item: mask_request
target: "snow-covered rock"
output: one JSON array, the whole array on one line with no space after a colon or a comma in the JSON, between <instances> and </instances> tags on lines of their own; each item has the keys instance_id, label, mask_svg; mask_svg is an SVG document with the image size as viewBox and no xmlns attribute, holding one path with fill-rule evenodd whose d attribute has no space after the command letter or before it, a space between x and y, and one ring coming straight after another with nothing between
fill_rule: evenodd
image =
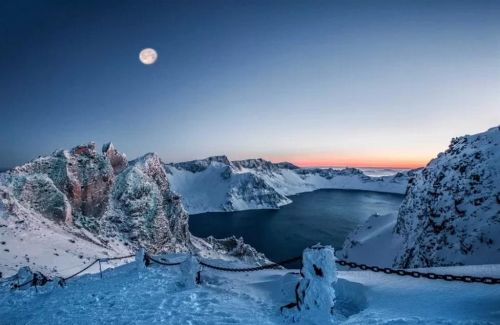
<instances>
[{"instance_id":1,"label":"snow-covered rock","mask_svg":"<svg viewBox=\"0 0 500 325\"><path fill-rule=\"evenodd\" d=\"M275 163L261 159L254 159L231 161L225 156L218 156L205 159L167 165L168 177L174 191L180 195L187 211L192 214L196 213L220 211L229 211L266 208L275 209L292 202L287 196L319 189L349 189L366 190L404 194L408 179L413 175L414 171L403 171L390 176L372 177L366 175L358 169L348 168L340 170L329 168L300 168L287 162Z\"/></svg>"},{"instance_id":2,"label":"snow-covered rock","mask_svg":"<svg viewBox=\"0 0 500 325\"><path fill-rule=\"evenodd\" d=\"M306 248L303 253L302 266L301 273L302 277L296 289L296 306L292 309L283 309L284 314L294 321L305 320L310 323L315 324L333 324L334 306L336 297L335 294L334 286L337 281L337 274L335 260L334 249L329 246L316 245L310 248Z\"/></svg>"},{"instance_id":3,"label":"snow-covered rock","mask_svg":"<svg viewBox=\"0 0 500 325\"><path fill-rule=\"evenodd\" d=\"M425 168L415 172L409 183L407 192L397 215L373 216L348 237L344 244L341 256L358 262L403 268L476 264L494 264L500 262L500 166L500 127L495 127L485 132L453 139L448 149L429 162Z\"/></svg>"},{"instance_id":4,"label":"snow-covered rock","mask_svg":"<svg viewBox=\"0 0 500 325\"><path fill-rule=\"evenodd\" d=\"M452 140L449 148L434 159L410 181L407 193L402 203L394 231L403 237L403 246L395 260L395 266L406 268L411 267L444 266L448 265L500 263L500 127L494 127L487 131L476 135L459 137Z\"/></svg>"},{"instance_id":5,"label":"snow-covered rock","mask_svg":"<svg viewBox=\"0 0 500 325\"><path fill-rule=\"evenodd\" d=\"M127 167L128 163L126 155L122 153L118 152L118 151L111 142L104 144L102 148L102 152L106 155L110 162L115 174L117 174L124 170Z\"/></svg>"},{"instance_id":6,"label":"snow-covered rock","mask_svg":"<svg viewBox=\"0 0 500 325\"><path fill-rule=\"evenodd\" d=\"M129 166L117 176L112 191L109 208L102 219L100 228L104 230L108 237L118 235L135 248L142 247L152 253L164 251L181 251L189 249L188 215L184 210L178 196L170 190L168 180L160 158L155 154L148 154L131 162Z\"/></svg>"}]
</instances>

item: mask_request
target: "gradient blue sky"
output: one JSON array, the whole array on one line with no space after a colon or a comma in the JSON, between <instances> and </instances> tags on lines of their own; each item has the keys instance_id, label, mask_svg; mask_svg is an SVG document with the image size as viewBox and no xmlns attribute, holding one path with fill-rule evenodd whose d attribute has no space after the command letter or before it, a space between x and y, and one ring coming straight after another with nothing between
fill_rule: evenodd
<instances>
[{"instance_id":1,"label":"gradient blue sky","mask_svg":"<svg viewBox=\"0 0 500 325\"><path fill-rule=\"evenodd\" d=\"M0 1L0 167L12 166L59 148L66 148L93 140L99 144L110 140L131 158L150 151L158 152L166 161L179 161L226 153L232 159L260 157L276 160L288 160L304 165L411 166L420 165L446 148L451 137L483 131L500 123L500 1L89 1L37 1ZM160 57L153 66L145 66L138 61L138 53L144 47L154 47Z\"/></svg>"}]
</instances>

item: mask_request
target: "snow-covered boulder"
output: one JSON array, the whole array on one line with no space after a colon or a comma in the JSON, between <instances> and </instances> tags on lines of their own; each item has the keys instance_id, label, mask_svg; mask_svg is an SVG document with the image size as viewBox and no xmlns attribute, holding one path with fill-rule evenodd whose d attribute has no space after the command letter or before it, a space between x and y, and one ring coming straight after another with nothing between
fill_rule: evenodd
<instances>
[{"instance_id":1,"label":"snow-covered boulder","mask_svg":"<svg viewBox=\"0 0 500 325\"><path fill-rule=\"evenodd\" d=\"M180 265L181 278L181 282L182 286L188 289L193 288L198 284L198 278L200 270L201 270L200 265L196 257L190 254L184 259Z\"/></svg>"},{"instance_id":2,"label":"snow-covered boulder","mask_svg":"<svg viewBox=\"0 0 500 325\"><path fill-rule=\"evenodd\" d=\"M244 262L262 264L269 262L265 256L250 245L245 243L242 237L238 238L234 236L220 239L217 239L212 236L203 239L199 238L193 238L195 241L196 252L202 256L210 257L214 257L214 254L231 257L235 257L239 260Z\"/></svg>"},{"instance_id":3,"label":"snow-covered boulder","mask_svg":"<svg viewBox=\"0 0 500 325\"><path fill-rule=\"evenodd\" d=\"M335 260L334 249L330 246L322 246L318 244L310 248L305 249L303 253L303 266L301 270L302 278L298 284L296 290L296 306L292 309L282 309L285 315L295 321L306 320L311 323L316 324L328 324L333 323L333 316L335 300L335 293L334 286L337 281L337 274Z\"/></svg>"}]
</instances>

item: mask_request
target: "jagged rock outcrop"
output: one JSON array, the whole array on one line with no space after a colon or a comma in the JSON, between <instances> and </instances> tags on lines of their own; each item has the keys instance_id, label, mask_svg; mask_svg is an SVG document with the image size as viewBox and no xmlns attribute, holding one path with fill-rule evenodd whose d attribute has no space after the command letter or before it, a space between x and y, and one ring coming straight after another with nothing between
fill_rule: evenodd
<instances>
[{"instance_id":1,"label":"jagged rock outcrop","mask_svg":"<svg viewBox=\"0 0 500 325\"><path fill-rule=\"evenodd\" d=\"M42 157L12 170L4 177L2 189L6 205L10 206L10 213L17 215L29 215L29 211L35 212L53 221L69 224L74 222L76 227L82 228L106 242L115 239L133 248L143 246L153 253L165 250L187 250L189 245L188 218L177 195L170 191L168 180L160 158L153 154L146 155L132 162L129 168L125 155L118 152L111 143L104 145L102 153L98 153L94 142L67 150L60 150L47 157Z\"/></svg>"},{"instance_id":2,"label":"jagged rock outcrop","mask_svg":"<svg viewBox=\"0 0 500 325\"><path fill-rule=\"evenodd\" d=\"M9 172L9 182L15 187L14 196L24 203L33 200L43 200L48 199L50 195L42 195L38 187L29 186L30 182L22 181L27 179L33 181L37 178L39 186L43 178L46 188L52 182L54 187L65 196L71 206L73 216L77 218L84 216L99 218L106 210L108 198L114 179L113 169L107 157L96 152L94 142L84 145L78 146L69 151L65 150L56 151L50 156L38 158ZM23 184L28 187L21 189L18 184ZM53 188L52 193L58 193ZM50 209L58 207L45 207Z\"/></svg>"},{"instance_id":3,"label":"jagged rock outcrop","mask_svg":"<svg viewBox=\"0 0 500 325\"><path fill-rule=\"evenodd\" d=\"M111 207L105 216L107 222L103 223L109 234L118 233L137 246L145 247L149 252L158 252L164 250L174 251L186 249L189 243L188 216L183 208L179 197L170 190L168 180L160 158L155 154L148 154L131 162L129 167L118 175L112 193Z\"/></svg>"},{"instance_id":4,"label":"jagged rock outcrop","mask_svg":"<svg viewBox=\"0 0 500 325\"><path fill-rule=\"evenodd\" d=\"M115 174L118 174L126 168L128 164L128 161L125 154L119 152L115 149L114 145L110 142L108 143L103 145L102 149L103 155L104 153L109 160L113 169Z\"/></svg>"},{"instance_id":5,"label":"jagged rock outcrop","mask_svg":"<svg viewBox=\"0 0 500 325\"><path fill-rule=\"evenodd\" d=\"M500 263L500 127L495 127L486 132L470 136L464 136L453 139L448 149L440 154L410 180L408 190L400 209L394 232L403 237L403 246L395 260L394 265L403 268L413 267L442 266L463 264Z\"/></svg>"}]
</instances>

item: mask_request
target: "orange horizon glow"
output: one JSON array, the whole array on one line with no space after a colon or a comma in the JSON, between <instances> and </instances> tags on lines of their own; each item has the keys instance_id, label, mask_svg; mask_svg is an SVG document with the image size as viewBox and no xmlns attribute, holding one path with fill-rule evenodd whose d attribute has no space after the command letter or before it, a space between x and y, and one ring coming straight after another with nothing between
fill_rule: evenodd
<instances>
[{"instance_id":1,"label":"orange horizon glow","mask_svg":"<svg viewBox=\"0 0 500 325\"><path fill-rule=\"evenodd\" d=\"M312 156L314 157L275 157L271 160L275 162L288 161L300 167L336 167L379 168L411 169L427 166L426 165L432 158L406 158L393 159L369 157L338 157L336 158Z\"/></svg>"}]
</instances>

